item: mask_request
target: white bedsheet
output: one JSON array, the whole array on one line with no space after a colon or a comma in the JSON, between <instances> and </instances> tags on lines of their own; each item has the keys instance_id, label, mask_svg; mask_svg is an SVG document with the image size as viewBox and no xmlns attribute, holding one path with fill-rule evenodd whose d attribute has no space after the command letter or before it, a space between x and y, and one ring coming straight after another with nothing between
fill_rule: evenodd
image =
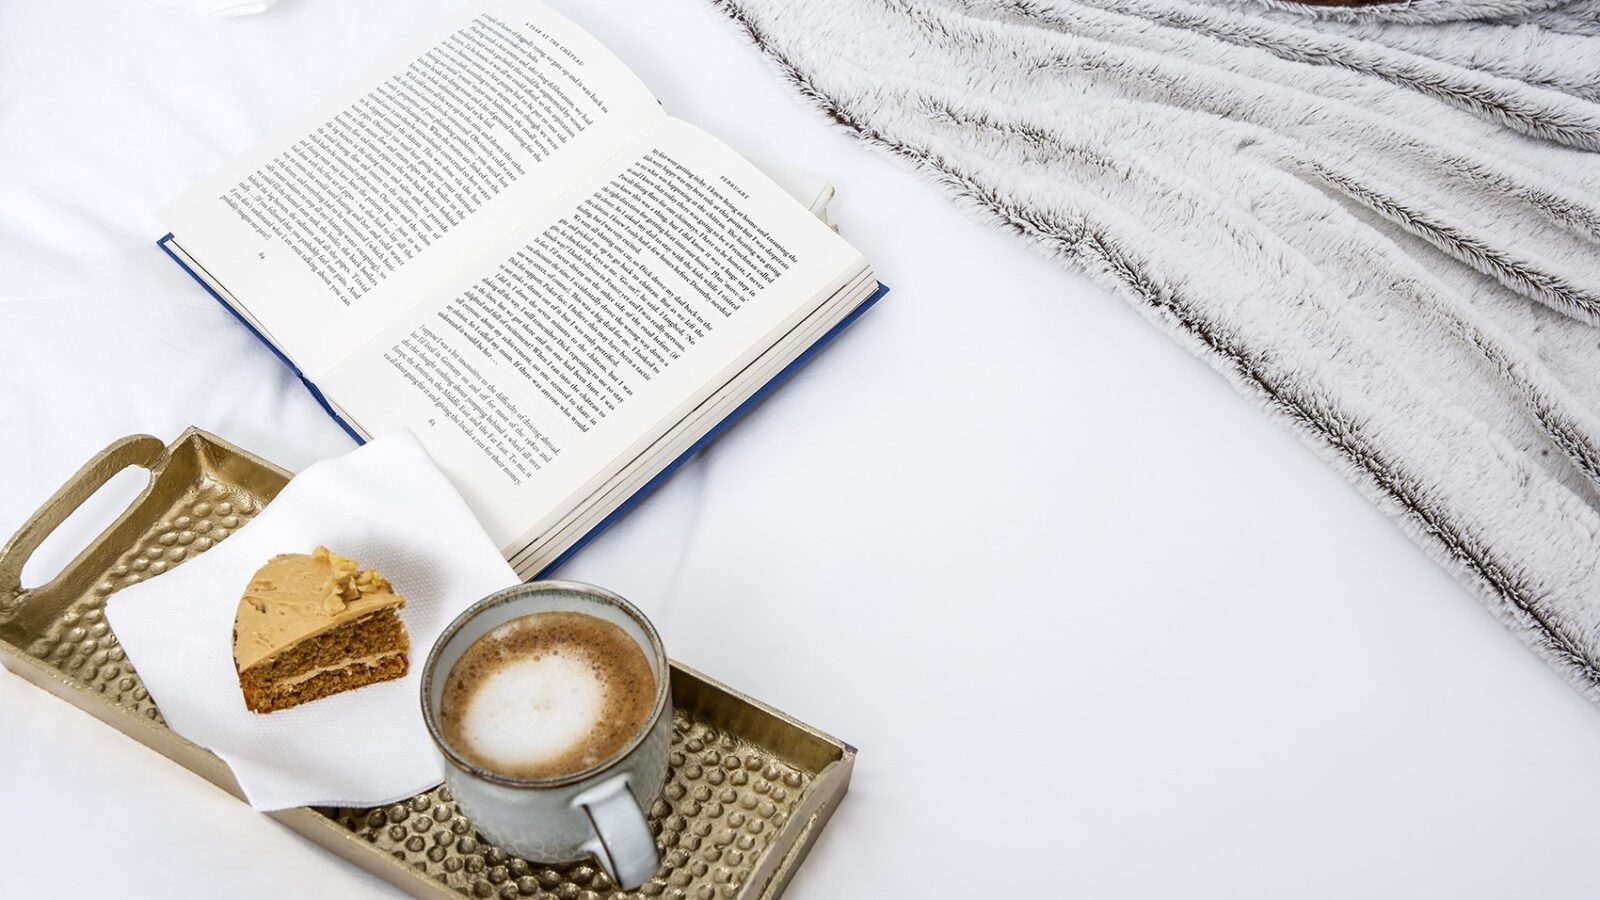
<instances>
[{"instance_id":1,"label":"white bedsheet","mask_svg":"<svg viewBox=\"0 0 1600 900\"><path fill-rule=\"evenodd\" d=\"M854 789L790 889L790 897L1064 896L1590 896L1599 881L1600 717L1331 471L1118 301L969 220L932 190L803 109L743 38L699 0L556 4L630 61L670 108L759 159L828 176L840 189L832 214L894 292L800 376L560 573L614 587L654 616L673 655L861 746ZM448 4L423 0L285 0L262 16L214 21L154 2L0 3L0 532L9 533L88 456L119 435L201 426L294 469L350 444L278 364L157 251L153 209ZM70 889L123 896L381 896L390 890L122 736L14 677L0 674L0 895L33 897ZM39 581L94 529L79 521L28 570Z\"/></svg>"}]
</instances>

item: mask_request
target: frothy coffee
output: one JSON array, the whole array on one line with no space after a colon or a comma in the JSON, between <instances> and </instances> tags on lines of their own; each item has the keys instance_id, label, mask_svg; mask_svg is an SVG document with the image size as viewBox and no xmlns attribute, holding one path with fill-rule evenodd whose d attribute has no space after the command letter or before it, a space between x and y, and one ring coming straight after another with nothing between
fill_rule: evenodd
<instances>
[{"instance_id":1,"label":"frothy coffee","mask_svg":"<svg viewBox=\"0 0 1600 900\"><path fill-rule=\"evenodd\" d=\"M516 778L547 779L583 771L618 752L643 728L653 708L657 685L649 661L637 643L617 625L593 616L572 612L541 612L510 620L477 639L456 662L447 677L439 705L439 720L446 742L469 761L488 771Z\"/></svg>"}]
</instances>

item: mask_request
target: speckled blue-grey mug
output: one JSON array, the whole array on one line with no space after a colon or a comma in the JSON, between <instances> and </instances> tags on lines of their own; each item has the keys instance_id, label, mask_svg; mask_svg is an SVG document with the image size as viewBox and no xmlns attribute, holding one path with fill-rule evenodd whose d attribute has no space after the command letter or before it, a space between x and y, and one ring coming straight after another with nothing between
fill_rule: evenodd
<instances>
[{"instance_id":1,"label":"speckled blue-grey mug","mask_svg":"<svg viewBox=\"0 0 1600 900\"><path fill-rule=\"evenodd\" d=\"M431 650L422 672L421 702L424 721L444 762L445 781L462 811L485 838L508 853L540 863L566 863L592 856L620 888L636 890L657 871L661 858L647 820L647 811L665 786L672 729L669 662L656 630L638 609L617 595L594 586L572 582L546 581L517 585L484 598L452 620ZM481 637L511 620L543 612L577 612L617 625L638 646L651 666L655 684L654 703L638 730L617 752L582 770L550 778L515 778L480 767L449 742L441 725L440 706L448 676L463 653Z\"/></svg>"}]
</instances>

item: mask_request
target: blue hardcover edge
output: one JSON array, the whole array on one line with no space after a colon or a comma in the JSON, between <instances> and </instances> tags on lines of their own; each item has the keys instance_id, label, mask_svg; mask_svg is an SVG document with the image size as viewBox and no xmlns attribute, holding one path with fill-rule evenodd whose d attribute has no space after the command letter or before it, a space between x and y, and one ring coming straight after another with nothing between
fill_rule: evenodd
<instances>
[{"instance_id":1,"label":"blue hardcover edge","mask_svg":"<svg viewBox=\"0 0 1600 900\"><path fill-rule=\"evenodd\" d=\"M241 324L278 358L300 381L331 418L359 445L366 442L354 428L339 415L317 386L305 376L296 365L210 286L201 276L170 248L169 244L175 237L170 232L157 241L157 246L211 296L225 310Z\"/></svg>"},{"instance_id":2,"label":"blue hardcover edge","mask_svg":"<svg viewBox=\"0 0 1600 900\"><path fill-rule=\"evenodd\" d=\"M880 282L872 294L688 448L530 580L542 579L566 562L614 522L641 502L687 461L719 436L801 368L887 294L889 288ZM195 271L168 246L175 236L170 232L157 242L159 248L290 369L333 420L359 444L366 442L335 410L319 389L275 346L223 298Z\"/></svg>"}]
</instances>

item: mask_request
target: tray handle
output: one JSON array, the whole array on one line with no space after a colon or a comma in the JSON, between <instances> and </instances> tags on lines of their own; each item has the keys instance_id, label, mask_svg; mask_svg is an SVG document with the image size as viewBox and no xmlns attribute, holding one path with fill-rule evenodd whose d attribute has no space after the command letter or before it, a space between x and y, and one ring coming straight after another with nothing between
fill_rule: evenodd
<instances>
[{"instance_id":1,"label":"tray handle","mask_svg":"<svg viewBox=\"0 0 1600 900\"><path fill-rule=\"evenodd\" d=\"M0 550L0 614L16 609L30 592L49 586L49 582L37 588L23 589L21 582L23 567L30 556L56 528L114 476L130 466L152 468L165 452L165 444L153 435L139 434L118 439L86 463L32 515Z\"/></svg>"}]
</instances>

